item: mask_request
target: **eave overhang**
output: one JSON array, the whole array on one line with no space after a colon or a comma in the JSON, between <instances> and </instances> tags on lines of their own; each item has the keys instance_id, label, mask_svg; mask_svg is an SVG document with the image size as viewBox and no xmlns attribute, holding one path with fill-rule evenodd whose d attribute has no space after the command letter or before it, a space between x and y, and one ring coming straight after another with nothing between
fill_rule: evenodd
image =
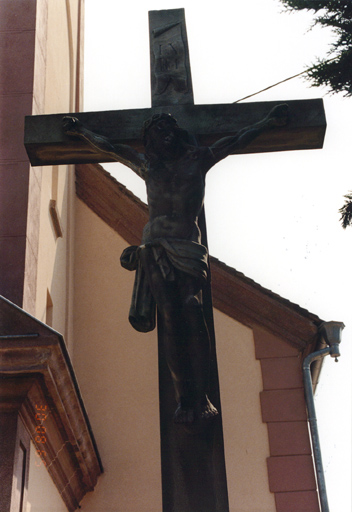
<instances>
[{"instance_id":1,"label":"eave overhang","mask_svg":"<svg viewBox=\"0 0 352 512\"><path fill-rule=\"evenodd\" d=\"M92 431L75 376L65 344L61 335L36 319L0 295L0 412L17 410L40 456L38 460L45 465L69 511L75 511L85 494L94 489L98 477L103 471L99 455Z\"/></svg>"}]
</instances>

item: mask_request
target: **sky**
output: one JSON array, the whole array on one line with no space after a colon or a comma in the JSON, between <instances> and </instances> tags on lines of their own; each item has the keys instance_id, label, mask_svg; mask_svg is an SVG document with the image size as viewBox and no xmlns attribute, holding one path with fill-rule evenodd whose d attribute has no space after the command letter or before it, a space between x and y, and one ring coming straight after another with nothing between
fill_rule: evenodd
<instances>
[{"instance_id":1,"label":"sky","mask_svg":"<svg viewBox=\"0 0 352 512\"><path fill-rule=\"evenodd\" d=\"M350 298L352 287L351 261L352 253L352 227L343 230L339 220L345 194L352 190L351 153L351 136L352 100L339 95L330 95L325 88L313 88L303 78L296 78L244 101L284 101L298 99L323 98L327 120L327 130L323 149L251 155L232 156L218 164L208 175L205 201L210 253L263 286L317 315L323 320L343 321L344 326L339 363L326 357L319 385L315 396L322 452L330 509L342 512L351 512L351 364L352 308ZM148 10L185 8L195 104L231 103L299 73L326 55L332 35L329 29L311 28L313 18L310 13L286 13L278 0L227 0L207 1L183 0L179 4L174 1L137 0L123 3L115 0L85 0L86 19L85 30L85 111L112 110L150 107ZM118 164L103 164L105 168L143 200L146 200L144 183L128 169Z\"/></svg>"}]
</instances>

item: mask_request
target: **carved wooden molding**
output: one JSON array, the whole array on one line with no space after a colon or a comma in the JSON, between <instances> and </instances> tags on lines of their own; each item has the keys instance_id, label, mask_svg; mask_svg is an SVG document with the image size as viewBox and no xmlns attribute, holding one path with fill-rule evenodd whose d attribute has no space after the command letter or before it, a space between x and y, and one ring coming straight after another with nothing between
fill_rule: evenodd
<instances>
[{"instance_id":1,"label":"carved wooden molding","mask_svg":"<svg viewBox=\"0 0 352 512\"><path fill-rule=\"evenodd\" d=\"M99 455L63 338L57 333L2 297L0 297L0 375L2 379L0 390L0 411L17 410L37 450L39 464L45 465L69 511L75 511L85 494L95 488L98 476L103 472Z\"/></svg>"}]
</instances>

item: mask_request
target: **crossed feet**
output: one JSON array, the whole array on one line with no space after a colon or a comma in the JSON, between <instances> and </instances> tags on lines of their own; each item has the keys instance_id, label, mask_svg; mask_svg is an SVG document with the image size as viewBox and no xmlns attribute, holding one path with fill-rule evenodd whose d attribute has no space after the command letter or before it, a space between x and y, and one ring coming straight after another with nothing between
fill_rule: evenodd
<instances>
[{"instance_id":1,"label":"crossed feet","mask_svg":"<svg viewBox=\"0 0 352 512\"><path fill-rule=\"evenodd\" d=\"M204 400L200 405L188 405L182 402L182 398L178 405L176 410L174 414L174 423L187 425L191 425L199 421L205 421L213 418L219 414L217 410L210 401L206 395Z\"/></svg>"}]
</instances>

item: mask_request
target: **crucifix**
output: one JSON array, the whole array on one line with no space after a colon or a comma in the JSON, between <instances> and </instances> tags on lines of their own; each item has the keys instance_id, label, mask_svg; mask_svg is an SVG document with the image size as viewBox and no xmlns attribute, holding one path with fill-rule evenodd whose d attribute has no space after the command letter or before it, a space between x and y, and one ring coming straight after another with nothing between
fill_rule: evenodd
<instances>
[{"instance_id":1,"label":"crucifix","mask_svg":"<svg viewBox=\"0 0 352 512\"><path fill-rule=\"evenodd\" d=\"M228 506L220 402L217 374L210 287L210 275L203 204L206 173L223 158L236 153L321 148L325 131L325 117L321 100L290 101L281 106L270 102L262 103L219 105L194 105L184 9L149 12L152 102L150 109L116 111L28 117L26 123L25 143L32 165L49 165L119 161L126 165L144 179L147 187L149 218L140 246L128 248L122 255L122 265L137 272L129 321L139 331L149 331L155 326L155 305L158 314L159 363L163 506L164 512L227 512Z\"/></svg>"}]
</instances>

